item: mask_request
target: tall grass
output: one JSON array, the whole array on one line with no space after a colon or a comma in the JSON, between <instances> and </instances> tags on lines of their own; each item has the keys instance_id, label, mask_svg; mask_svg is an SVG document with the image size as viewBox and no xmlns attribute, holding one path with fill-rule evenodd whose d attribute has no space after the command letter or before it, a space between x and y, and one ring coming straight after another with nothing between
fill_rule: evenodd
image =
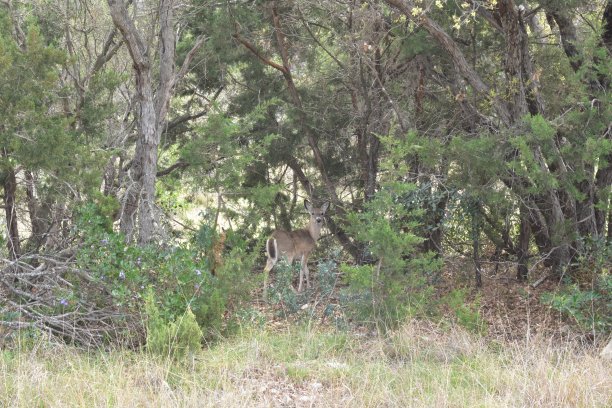
<instances>
[{"instance_id":1,"label":"tall grass","mask_svg":"<svg viewBox=\"0 0 612 408\"><path fill-rule=\"evenodd\" d=\"M32 346L2 351L0 362L0 406L15 407L263 407L271 406L374 407L612 407L612 365L598 358L596 351L555 344L543 338L524 343L503 343L487 341L458 329L447 330L411 323L383 336L353 334L300 327L290 327L279 333L256 329L207 348L179 363L138 352L82 352L66 346L40 342Z\"/></svg>"}]
</instances>

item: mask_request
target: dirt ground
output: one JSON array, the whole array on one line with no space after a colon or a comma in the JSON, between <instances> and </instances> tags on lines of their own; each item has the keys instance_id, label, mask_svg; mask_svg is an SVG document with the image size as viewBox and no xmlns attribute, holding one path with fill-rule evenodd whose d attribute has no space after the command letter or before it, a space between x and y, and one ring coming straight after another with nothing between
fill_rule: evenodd
<instances>
[{"instance_id":1,"label":"dirt ground","mask_svg":"<svg viewBox=\"0 0 612 408\"><path fill-rule=\"evenodd\" d=\"M468 283L471 287L470 291L472 300L479 299L481 313L488 326L488 336L510 340L520 340L539 335L559 337L569 340L588 340L588 336L581 333L574 327L573 323L549 306L542 303L541 298L544 293L553 292L559 289L559 283L557 279L550 277L547 269L534 268L531 272L527 282L519 282L516 278L516 263L507 263L493 264L483 264L482 276L483 286L479 291L474 286L474 267L471 260L455 259L447 262L445 269L447 275L457 274L457 270L468 272ZM452 282L452 277L448 277L447 282ZM549 276L541 282L540 279Z\"/></svg>"}]
</instances>

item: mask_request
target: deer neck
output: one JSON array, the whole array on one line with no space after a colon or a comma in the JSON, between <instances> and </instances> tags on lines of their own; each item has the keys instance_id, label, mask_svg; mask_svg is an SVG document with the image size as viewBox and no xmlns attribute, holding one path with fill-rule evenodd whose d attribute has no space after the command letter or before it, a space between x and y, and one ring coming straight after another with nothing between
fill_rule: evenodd
<instances>
[{"instance_id":1,"label":"deer neck","mask_svg":"<svg viewBox=\"0 0 612 408\"><path fill-rule=\"evenodd\" d=\"M319 225L315 222L311 222L309 226L308 230L313 240L316 241L319 239L321 231L321 226Z\"/></svg>"}]
</instances>

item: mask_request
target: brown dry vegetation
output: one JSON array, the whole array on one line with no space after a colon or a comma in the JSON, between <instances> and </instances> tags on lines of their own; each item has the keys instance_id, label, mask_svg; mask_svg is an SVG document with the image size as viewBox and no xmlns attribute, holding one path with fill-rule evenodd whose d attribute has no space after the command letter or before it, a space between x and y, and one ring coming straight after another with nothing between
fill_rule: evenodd
<instances>
[{"instance_id":1,"label":"brown dry vegetation","mask_svg":"<svg viewBox=\"0 0 612 408\"><path fill-rule=\"evenodd\" d=\"M585 340L588 336L578 330L574 322L565 318L562 314L541 302L542 294L549 292L554 292L563 288L557 280L550 278L534 287L533 284L550 272L544 269L533 268L531 279L527 282L519 282L516 278L516 263L511 262L498 264L492 263L483 265L483 287L478 290L473 287L473 262L467 258L457 258L446 257L443 277L445 284L440 286L438 295L442 296L459 287L466 287L470 294L469 300L478 302L480 307L479 311L488 328L487 333L491 339L524 340L534 336L544 336L562 341Z\"/></svg>"},{"instance_id":2,"label":"brown dry vegetation","mask_svg":"<svg viewBox=\"0 0 612 408\"><path fill-rule=\"evenodd\" d=\"M288 325L280 334L267 329L245 330L240 335L204 349L184 362L176 363L135 352L87 353L64 346L40 341L34 345L3 352L0 361L0 405L15 407L108 407L202 407L206 406L345 407L379 406L408 407L606 407L612 405L612 364L597 357L595 349L554 342L538 335L527 341L494 341L472 335L458 328L444 329L425 323L410 322L384 336L371 336Z\"/></svg>"}]
</instances>

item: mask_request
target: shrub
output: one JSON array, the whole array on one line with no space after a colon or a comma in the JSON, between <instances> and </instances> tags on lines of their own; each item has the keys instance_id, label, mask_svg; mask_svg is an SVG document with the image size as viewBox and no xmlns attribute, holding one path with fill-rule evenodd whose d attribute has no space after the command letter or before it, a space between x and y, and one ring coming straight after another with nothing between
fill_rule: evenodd
<instances>
[{"instance_id":1,"label":"shrub","mask_svg":"<svg viewBox=\"0 0 612 408\"><path fill-rule=\"evenodd\" d=\"M568 285L556 293L544 293L541 298L542 302L549 305L572 319L583 330L608 335L612 329L612 277L610 272L612 265L612 245L606 244L605 240L584 242L582 252L578 257L577 263L568 276Z\"/></svg>"},{"instance_id":2,"label":"shrub","mask_svg":"<svg viewBox=\"0 0 612 408\"><path fill-rule=\"evenodd\" d=\"M385 184L372 200L367 203L364 212L349 214L349 229L360 241L366 243L370 258L375 260L372 264L362 265L341 265L348 287L342 295L349 309L360 320L373 320L390 325L394 325L409 316L427 315L434 306L432 299L433 289L429 282L429 278L441 266L441 261L429 253L419 253L417 247L423 240L414 233L419 225L420 212L410 207L410 192L414 190L414 185L394 182Z\"/></svg>"},{"instance_id":3,"label":"shrub","mask_svg":"<svg viewBox=\"0 0 612 408\"><path fill-rule=\"evenodd\" d=\"M80 286L75 284L72 294L61 293L61 299L69 299L68 305L77 305L80 298L86 297L102 308L109 306L122 308L127 314L138 315L145 309L144 294L150 288L153 301L158 307L160 318L167 322L175 322L191 314L207 336L217 333L223 328L224 316L229 308L237 307L249 292L251 286L248 277L253 259L245 255L241 246L237 245L226 254L225 248L217 246L218 238L210 226L204 223L189 242L171 245L153 245L141 246L126 244L123 235L108 230L104 216L95 205L88 205L82 210L77 233L83 243L76 257L78 267L88 272L96 281L96 285ZM211 272L214 266L215 276Z\"/></svg>"},{"instance_id":4,"label":"shrub","mask_svg":"<svg viewBox=\"0 0 612 408\"><path fill-rule=\"evenodd\" d=\"M478 295L474 301L469 301L466 289L454 289L441 299L441 303L447 306L450 311L454 314L454 318L457 324L474 333L481 334L486 334L487 326L480 313L480 298Z\"/></svg>"},{"instance_id":5,"label":"shrub","mask_svg":"<svg viewBox=\"0 0 612 408\"><path fill-rule=\"evenodd\" d=\"M600 275L590 290L581 289L578 284L572 284L565 287L559 292L555 293L544 293L541 298L542 302L548 305L569 317L583 330L606 335L609 334L612 328L612 277L609 272Z\"/></svg>"},{"instance_id":6,"label":"shrub","mask_svg":"<svg viewBox=\"0 0 612 408\"><path fill-rule=\"evenodd\" d=\"M301 294L296 292L293 286L293 278L299 274L301 264L297 263L289 264L283 256L277 263L274 268L274 281L267 290L267 299L271 304L281 306L281 310L284 315L295 313L298 311L307 291Z\"/></svg>"},{"instance_id":7,"label":"shrub","mask_svg":"<svg viewBox=\"0 0 612 408\"><path fill-rule=\"evenodd\" d=\"M148 352L173 359L180 359L199 350L201 346L201 342L203 338L203 333L198 324L194 315L188 306L184 314L171 321L164 319L158 307L155 303L153 291L149 290L145 297L145 302L144 307L146 323L146 348Z\"/></svg>"},{"instance_id":8,"label":"shrub","mask_svg":"<svg viewBox=\"0 0 612 408\"><path fill-rule=\"evenodd\" d=\"M334 250L329 253L327 259L318 263L317 268L317 275L319 287L321 292L321 296L329 298L334 295L334 289L336 288L338 279L338 262L336 261L340 255L339 250Z\"/></svg>"}]
</instances>

